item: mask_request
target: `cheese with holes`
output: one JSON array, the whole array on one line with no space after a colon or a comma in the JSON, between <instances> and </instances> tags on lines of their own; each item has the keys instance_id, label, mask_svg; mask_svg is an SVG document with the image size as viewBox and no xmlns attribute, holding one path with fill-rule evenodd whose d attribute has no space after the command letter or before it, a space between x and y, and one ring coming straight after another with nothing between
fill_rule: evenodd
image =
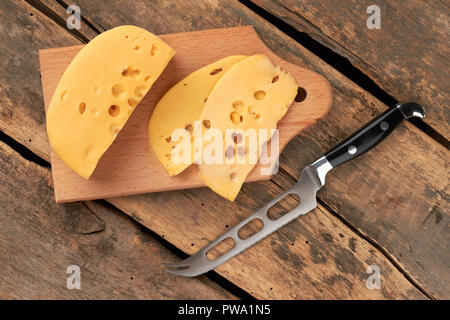
<instances>
[{"instance_id":1,"label":"cheese with holes","mask_svg":"<svg viewBox=\"0 0 450 320\"><path fill-rule=\"evenodd\" d=\"M47 131L51 146L61 160L74 171L86 179L90 177L96 167L99 160L112 143L138 104L143 98L164 69L174 54L174 50L156 36L141 28L134 26L121 26L100 34L88 43L76 56L65 71L55 91L48 108L47 115Z\"/></svg>"},{"instance_id":2,"label":"cheese with holes","mask_svg":"<svg viewBox=\"0 0 450 320\"><path fill-rule=\"evenodd\" d=\"M194 159L193 142L189 145L191 150L189 160L181 162L173 162L171 156L172 150L179 141L172 140L172 133L177 129L185 129L190 136L194 127L194 121L198 120L211 91L218 81L232 66L247 57L242 55L236 55L227 57L215 62L200 69L187 76L170 89L160 100L154 110L148 125L149 140L153 150L164 167L171 176L177 175L193 163Z\"/></svg>"},{"instance_id":3,"label":"cheese with holes","mask_svg":"<svg viewBox=\"0 0 450 320\"><path fill-rule=\"evenodd\" d=\"M203 160L198 166L201 179L214 191L233 202L247 176L256 164L255 158L259 158L262 150L261 146L270 139L273 132L272 129L276 129L277 123L285 114L296 96L298 87L294 78L273 65L266 55L254 55L237 63L221 77L211 92L200 117L202 124L205 120L210 124L210 129L199 127L203 132ZM205 135L212 128L220 130L221 136L216 139L223 139L221 151L223 156L223 163L205 163L208 145ZM258 141L256 145L250 143L252 130L246 131L252 128L257 135ZM221 160L217 156L216 161ZM260 129L266 130L261 133Z\"/></svg>"}]
</instances>

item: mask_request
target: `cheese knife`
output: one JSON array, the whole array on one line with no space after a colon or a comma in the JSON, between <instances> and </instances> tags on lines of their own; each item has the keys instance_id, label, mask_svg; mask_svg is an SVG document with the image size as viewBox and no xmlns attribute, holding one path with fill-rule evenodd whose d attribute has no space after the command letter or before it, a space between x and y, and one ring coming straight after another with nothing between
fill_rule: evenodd
<instances>
[{"instance_id":1,"label":"cheese knife","mask_svg":"<svg viewBox=\"0 0 450 320\"><path fill-rule=\"evenodd\" d=\"M167 272L180 276L193 277L209 271L219 266L301 215L303 215L317 207L316 193L325 183L325 176L331 169L366 152L375 146L385 138L405 119L412 117L425 118L425 111L420 105L410 102L405 102L387 110L316 161L304 168L298 181L295 185L264 206L196 253L185 260L175 263L164 263ZM297 194L300 198L299 205L276 220L271 220L267 214L268 210L290 194ZM263 223L262 229L245 240L240 238L238 234L239 230L254 219L260 219ZM213 260L207 258L207 252L228 238L234 239L234 247Z\"/></svg>"}]
</instances>

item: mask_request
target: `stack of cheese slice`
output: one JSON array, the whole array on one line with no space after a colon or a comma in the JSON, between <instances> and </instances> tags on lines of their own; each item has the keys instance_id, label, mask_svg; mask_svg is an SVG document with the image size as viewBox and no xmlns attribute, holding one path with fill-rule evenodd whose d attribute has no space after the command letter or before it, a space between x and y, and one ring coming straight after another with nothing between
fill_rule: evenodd
<instances>
[{"instance_id":1,"label":"stack of cheese slice","mask_svg":"<svg viewBox=\"0 0 450 320\"><path fill-rule=\"evenodd\" d=\"M153 149L158 158L171 176L177 175L193 163L194 152L190 152L189 162L175 163L171 158L172 148L177 145L177 141L172 140L172 133L179 128L184 128L189 133L193 133L194 122L199 120L207 99L215 85L224 74L234 65L247 57L242 55L237 55L224 58L201 69L194 72L183 79L169 90L161 99L158 103L153 112L149 124L149 139Z\"/></svg>"},{"instance_id":2,"label":"stack of cheese slice","mask_svg":"<svg viewBox=\"0 0 450 320\"><path fill-rule=\"evenodd\" d=\"M57 87L49 105L47 113L47 130L51 146L63 162L74 171L86 179L90 177L101 157L112 143L138 104L162 72L174 54L174 50L156 36L141 28L133 26L121 26L102 33L89 42L76 56L65 71Z\"/></svg>"},{"instance_id":3,"label":"stack of cheese slice","mask_svg":"<svg viewBox=\"0 0 450 320\"><path fill-rule=\"evenodd\" d=\"M177 175L195 161L198 165L200 176L207 186L220 195L232 201L235 199L243 183L255 164L251 159L259 158L263 146L270 138L279 121L284 115L296 96L298 87L294 78L273 65L267 56L263 55L248 56L233 56L220 60L193 73L169 90L156 107L149 123L149 137L152 148L170 175ZM250 142L249 128L256 134L258 142L256 149ZM190 149L186 150L183 136L173 133L185 130ZM189 156L183 158L180 154L179 145L182 152L188 152ZM199 153L197 141L199 136L201 141ZM261 134L260 128L265 130L265 135Z\"/></svg>"}]
</instances>

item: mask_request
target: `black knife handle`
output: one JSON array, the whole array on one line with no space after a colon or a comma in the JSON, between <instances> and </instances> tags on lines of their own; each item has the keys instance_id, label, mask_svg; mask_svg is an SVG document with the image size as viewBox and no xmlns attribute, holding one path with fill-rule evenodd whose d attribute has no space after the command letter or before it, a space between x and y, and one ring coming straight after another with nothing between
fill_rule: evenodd
<instances>
[{"instance_id":1,"label":"black knife handle","mask_svg":"<svg viewBox=\"0 0 450 320\"><path fill-rule=\"evenodd\" d=\"M370 122L357 132L328 152L325 156L333 168L366 152L375 146L391 133L397 125L401 123L405 119L412 117L425 118L425 111L420 105L410 102L398 103L395 107L388 110Z\"/></svg>"}]
</instances>

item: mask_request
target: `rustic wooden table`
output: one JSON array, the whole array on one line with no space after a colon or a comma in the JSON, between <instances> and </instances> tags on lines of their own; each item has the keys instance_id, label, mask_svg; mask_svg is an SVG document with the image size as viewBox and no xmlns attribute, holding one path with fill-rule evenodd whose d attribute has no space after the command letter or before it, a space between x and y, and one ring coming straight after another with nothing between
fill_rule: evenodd
<instances>
[{"instance_id":1,"label":"rustic wooden table","mask_svg":"<svg viewBox=\"0 0 450 320\"><path fill-rule=\"evenodd\" d=\"M450 299L448 159L449 117L448 100L450 91L448 78L449 6L441 1L380 1L381 29L367 29L367 3L355 0L335 1L144 1L77 1L83 19L79 30L67 30L65 0L0 1L1 40L0 61L0 139L0 299L34 298L83 299L87 298L216 299L256 298L279 299ZM333 108L325 118L289 143L281 155L280 171L269 181L246 184L234 204L224 200L206 188L149 194L60 205L55 205L49 163L49 152L39 71L38 49L86 43L100 32L122 24L134 24L159 34L252 24L267 46L284 59L319 72L331 82L334 92ZM318 208L295 221L206 276L191 279L172 276L162 270L160 262L177 260L195 252L294 183L303 167L398 100L411 100L422 104L428 112L425 121L405 122L383 143L370 152L333 170L327 178L327 185L318 194ZM78 265L81 270L81 290L69 290L66 285L69 265ZM366 286L369 265L379 266L381 274L381 289L371 289Z\"/></svg>"}]
</instances>

